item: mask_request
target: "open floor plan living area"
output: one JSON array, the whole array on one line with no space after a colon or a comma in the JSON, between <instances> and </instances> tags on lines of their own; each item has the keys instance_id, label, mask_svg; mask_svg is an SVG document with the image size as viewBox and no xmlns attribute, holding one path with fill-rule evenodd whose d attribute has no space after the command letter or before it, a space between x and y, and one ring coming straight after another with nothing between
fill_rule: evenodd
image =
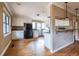
<instances>
[{"instance_id":1,"label":"open floor plan living area","mask_svg":"<svg viewBox=\"0 0 79 59\"><path fill-rule=\"evenodd\" d=\"M78 28L79 22L79 2L0 2L0 56L79 56L79 26Z\"/></svg>"}]
</instances>

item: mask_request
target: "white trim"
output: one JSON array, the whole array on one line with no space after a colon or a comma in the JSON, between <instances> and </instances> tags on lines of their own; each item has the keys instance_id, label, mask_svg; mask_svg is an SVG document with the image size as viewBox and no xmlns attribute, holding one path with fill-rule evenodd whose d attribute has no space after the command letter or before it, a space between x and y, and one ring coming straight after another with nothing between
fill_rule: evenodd
<instances>
[{"instance_id":1,"label":"white trim","mask_svg":"<svg viewBox=\"0 0 79 59\"><path fill-rule=\"evenodd\" d=\"M75 40L78 41L79 41L79 39Z\"/></svg>"},{"instance_id":2,"label":"white trim","mask_svg":"<svg viewBox=\"0 0 79 59\"><path fill-rule=\"evenodd\" d=\"M10 32L6 34L3 34L4 38L11 34Z\"/></svg>"},{"instance_id":3,"label":"white trim","mask_svg":"<svg viewBox=\"0 0 79 59\"><path fill-rule=\"evenodd\" d=\"M69 43L53 51L53 53L54 53L70 45L75 42L73 41Z\"/></svg>"},{"instance_id":4,"label":"white trim","mask_svg":"<svg viewBox=\"0 0 79 59\"><path fill-rule=\"evenodd\" d=\"M51 53L55 53L51 50L50 51Z\"/></svg>"},{"instance_id":5,"label":"white trim","mask_svg":"<svg viewBox=\"0 0 79 59\"><path fill-rule=\"evenodd\" d=\"M8 48L11 42L11 40L4 49L2 53L1 52L0 57L1 55L2 57Z\"/></svg>"},{"instance_id":6,"label":"white trim","mask_svg":"<svg viewBox=\"0 0 79 59\"><path fill-rule=\"evenodd\" d=\"M5 1L4 3L11 15L13 15L13 14L10 9L7 3Z\"/></svg>"}]
</instances>

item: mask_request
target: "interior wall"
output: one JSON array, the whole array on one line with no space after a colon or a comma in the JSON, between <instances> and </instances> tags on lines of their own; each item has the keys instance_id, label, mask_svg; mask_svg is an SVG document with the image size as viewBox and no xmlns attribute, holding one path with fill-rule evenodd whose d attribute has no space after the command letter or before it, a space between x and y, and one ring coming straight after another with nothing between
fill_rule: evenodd
<instances>
[{"instance_id":1,"label":"interior wall","mask_svg":"<svg viewBox=\"0 0 79 59\"><path fill-rule=\"evenodd\" d=\"M74 39L73 32L74 31L70 30L67 32L58 32L57 34L55 26L55 21L56 15L58 17L65 18L65 10L62 9L54 5L52 5L51 8L51 15L52 29L53 41L52 45L53 43L53 48L52 48L54 52L55 52L69 45L74 42ZM70 27L69 25L68 29L73 29L73 19L74 15L68 12L68 16L70 20Z\"/></svg>"},{"instance_id":2,"label":"interior wall","mask_svg":"<svg viewBox=\"0 0 79 59\"><path fill-rule=\"evenodd\" d=\"M5 5L3 4L5 3L0 2L0 55L3 53L6 47L9 43L10 41L11 43L11 31L8 36L4 37L3 34L3 12L7 12L3 10L5 9L4 8L8 11ZM9 20L10 20L9 22L11 26L11 17L11 15Z\"/></svg>"}]
</instances>

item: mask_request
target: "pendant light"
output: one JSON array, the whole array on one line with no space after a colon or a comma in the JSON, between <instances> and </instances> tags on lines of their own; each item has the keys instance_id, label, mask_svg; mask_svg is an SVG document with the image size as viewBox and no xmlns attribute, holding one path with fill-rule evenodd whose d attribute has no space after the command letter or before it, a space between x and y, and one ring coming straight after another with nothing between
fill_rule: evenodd
<instances>
[{"instance_id":1,"label":"pendant light","mask_svg":"<svg viewBox=\"0 0 79 59\"><path fill-rule=\"evenodd\" d=\"M68 13L67 10L67 3L69 2L65 2L66 6L66 16L65 20L69 20L67 13Z\"/></svg>"},{"instance_id":2,"label":"pendant light","mask_svg":"<svg viewBox=\"0 0 79 59\"><path fill-rule=\"evenodd\" d=\"M78 21L77 17L78 9L79 8L74 9L76 10L76 21Z\"/></svg>"}]
</instances>

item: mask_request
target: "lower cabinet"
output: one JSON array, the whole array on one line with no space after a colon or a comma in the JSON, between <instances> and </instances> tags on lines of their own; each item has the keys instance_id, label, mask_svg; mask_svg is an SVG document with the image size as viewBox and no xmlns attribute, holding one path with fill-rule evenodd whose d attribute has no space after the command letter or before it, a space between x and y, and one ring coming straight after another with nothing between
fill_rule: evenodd
<instances>
[{"instance_id":1,"label":"lower cabinet","mask_svg":"<svg viewBox=\"0 0 79 59\"><path fill-rule=\"evenodd\" d=\"M52 43L50 35L50 33L44 33L44 43L45 47L46 47L51 50L52 48Z\"/></svg>"},{"instance_id":2,"label":"lower cabinet","mask_svg":"<svg viewBox=\"0 0 79 59\"><path fill-rule=\"evenodd\" d=\"M24 31L12 31L12 39L24 39Z\"/></svg>"}]
</instances>

